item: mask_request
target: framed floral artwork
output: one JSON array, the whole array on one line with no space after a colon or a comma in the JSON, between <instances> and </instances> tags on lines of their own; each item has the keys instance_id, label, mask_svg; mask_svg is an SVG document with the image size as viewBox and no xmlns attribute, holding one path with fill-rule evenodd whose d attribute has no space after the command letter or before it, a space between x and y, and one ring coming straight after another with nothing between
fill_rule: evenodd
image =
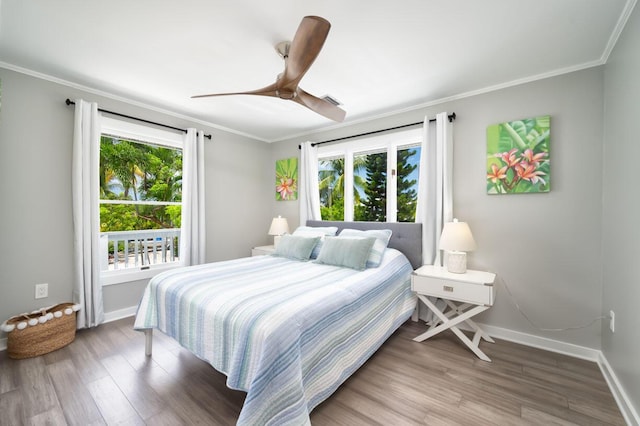
<instances>
[{"instance_id":1,"label":"framed floral artwork","mask_svg":"<svg viewBox=\"0 0 640 426\"><path fill-rule=\"evenodd\" d=\"M537 193L550 192L550 116L546 115L491 125L487 129L487 194Z\"/></svg>"},{"instance_id":2,"label":"framed floral artwork","mask_svg":"<svg viewBox=\"0 0 640 426\"><path fill-rule=\"evenodd\" d=\"M298 160L295 156L291 158L276 161L276 177L275 181L276 191L276 200L280 201L297 200L298 190L297 186L298 184Z\"/></svg>"}]
</instances>

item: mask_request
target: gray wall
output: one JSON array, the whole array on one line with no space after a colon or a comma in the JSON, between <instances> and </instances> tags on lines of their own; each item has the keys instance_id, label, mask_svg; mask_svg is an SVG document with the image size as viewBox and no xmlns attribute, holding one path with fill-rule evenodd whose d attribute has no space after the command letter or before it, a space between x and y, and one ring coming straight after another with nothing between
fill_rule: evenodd
<instances>
[{"instance_id":1,"label":"gray wall","mask_svg":"<svg viewBox=\"0 0 640 426\"><path fill-rule=\"evenodd\" d=\"M638 195L638 160L640 156L640 139L638 135L638 122L640 115L640 11L636 6L606 65L605 80L604 152L603 253L603 313L607 314L611 310L615 311L616 323L615 334L608 331L607 324L603 324L602 350L630 399L635 402L636 410L640 410L640 317L637 312L640 299L640 285L637 265L640 258L640 223L640 199Z\"/></svg>"},{"instance_id":2,"label":"gray wall","mask_svg":"<svg viewBox=\"0 0 640 426\"><path fill-rule=\"evenodd\" d=\"M267 242L266 232L270 214L271 186L264 177L272 176L270 166L264 159L271 153L269 145L170 116L78 90L70 87L0 68L0 76L2 87L0 117L0 220L1 227L0 286L0 322L13 315L72 299L72 235L71 166L73 120L73 108L64 104L64 99L80 97L98 102L101 108L181 127L196 127L213 134L213 141L205 140L207 241L207 261L214 261L250 255L250 247ZM104 287L105 312L110 312L136 305L146 281ZM49 298L34 300L34 284L49 282Z\"/></svg>"},{"instance_id":3,"label":"gray wall","mask_svg":"<svg viewBox=\"0 0 640 426\"><path fill-rule=\"evenodd\" d=\"M318 141L422 120L425 114L433 117L439 111L457 112L458 117L454 125L454 216L469 223L479 248L468 256L470 268L493 270L506 283L528 316L543 328L563 328L588 323L601 314L601 187L603 67L591 69L505 89L391 117L371 123L313 135L305 139ZM486 195L486 129L489 124L547 114L551 115L551 143L552 191L546 194ZM548 332L535 329L516 311L504 288L500 285L495 306L478 318L482 323L596 349L600 348L600 326L598 322L584 329L560 332ZM298 154L298 139L276 143L272 153L273 160ZM297 207L273 201L273 213L287 215L295 227L298 216Z\"/></svg>"}]
</instances>

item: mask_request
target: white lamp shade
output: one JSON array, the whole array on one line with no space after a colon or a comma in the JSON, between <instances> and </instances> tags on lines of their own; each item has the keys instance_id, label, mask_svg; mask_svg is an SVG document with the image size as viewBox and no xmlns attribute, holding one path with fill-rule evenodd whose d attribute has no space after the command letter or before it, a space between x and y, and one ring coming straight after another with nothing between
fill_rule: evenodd
<instances>
[{"instance_id":1,"label":"white lamp shade","mask_svg":"<svg viewBox=\"0 0 640 426\"><path fill-rule=\"evenodd\" d=\"M475 250L477 247L475 241L468 225L466 222L460 222L455 218L454 221L445 224L441 236L439 246L441 250L466 252Z\"/></svg>"},{"instance_id":2,"label":"white lamp shade","mask_svg":"<svg viewBox=\"0 0 640 426\"><path fill-rule=\"evenodd\" d=\"M272 235L279 236L284 234L289 233L289 227L286 218L282 218L281 216L276 217L278 218L273 218L271 225L268 232L268 235Z\"/></svg>"}]
</instances>

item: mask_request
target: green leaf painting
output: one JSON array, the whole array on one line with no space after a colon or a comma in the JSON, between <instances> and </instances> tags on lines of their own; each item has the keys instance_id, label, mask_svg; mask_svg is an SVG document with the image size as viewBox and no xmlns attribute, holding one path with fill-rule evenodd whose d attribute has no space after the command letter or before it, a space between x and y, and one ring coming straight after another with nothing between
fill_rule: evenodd
<instances>
[{"instance_id":1,"label":"green leaf painting","mask_svg":"<svg viewBox=\"0 0 640 426\"><path fill-rule=\"evenodd\" d=\"M550 188L550 117L548 115L491 125L487 129L487 194L532 193L549 192Z\"/></svg>"},{"instance_id":2,"label":"green leaf painting","mask_svg":"<svg viewBox=\"0 0 640 426\"><path fill-rule=\"evenodd\" d=\"M298 192L298 161L296 157L279 160L276 161L276 177L275 181L276 191L276 200L281 201L296 200Z\"/></svg>"}]
</instances>

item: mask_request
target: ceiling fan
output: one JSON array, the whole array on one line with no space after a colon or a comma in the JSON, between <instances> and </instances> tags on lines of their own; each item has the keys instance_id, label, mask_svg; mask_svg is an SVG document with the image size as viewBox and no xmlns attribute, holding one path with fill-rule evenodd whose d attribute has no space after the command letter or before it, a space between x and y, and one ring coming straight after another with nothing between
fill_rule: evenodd
<instances>
[{"instance_id":1,"label":"ceiling fan","mask_svg":"<svg viewBox=\"0 0 640 426\"><path fill-rule=\"evenodd\" d=\"M297 30L292 42L281 42L275 48L285 61L285 70L277 76L276 82L266 87L252 91L228 93L209 94L192 96L192 98L199 98L217 96L240 95L255 95L275 97L286 100L291 100L310 109L315 112L332 120L340 122L344 120L346 112L333 103L310 94L297 86L318 55L326 39L331 26L326 19L315 16L306 16L302 20Z\"/></svg>"}]
</instances>

